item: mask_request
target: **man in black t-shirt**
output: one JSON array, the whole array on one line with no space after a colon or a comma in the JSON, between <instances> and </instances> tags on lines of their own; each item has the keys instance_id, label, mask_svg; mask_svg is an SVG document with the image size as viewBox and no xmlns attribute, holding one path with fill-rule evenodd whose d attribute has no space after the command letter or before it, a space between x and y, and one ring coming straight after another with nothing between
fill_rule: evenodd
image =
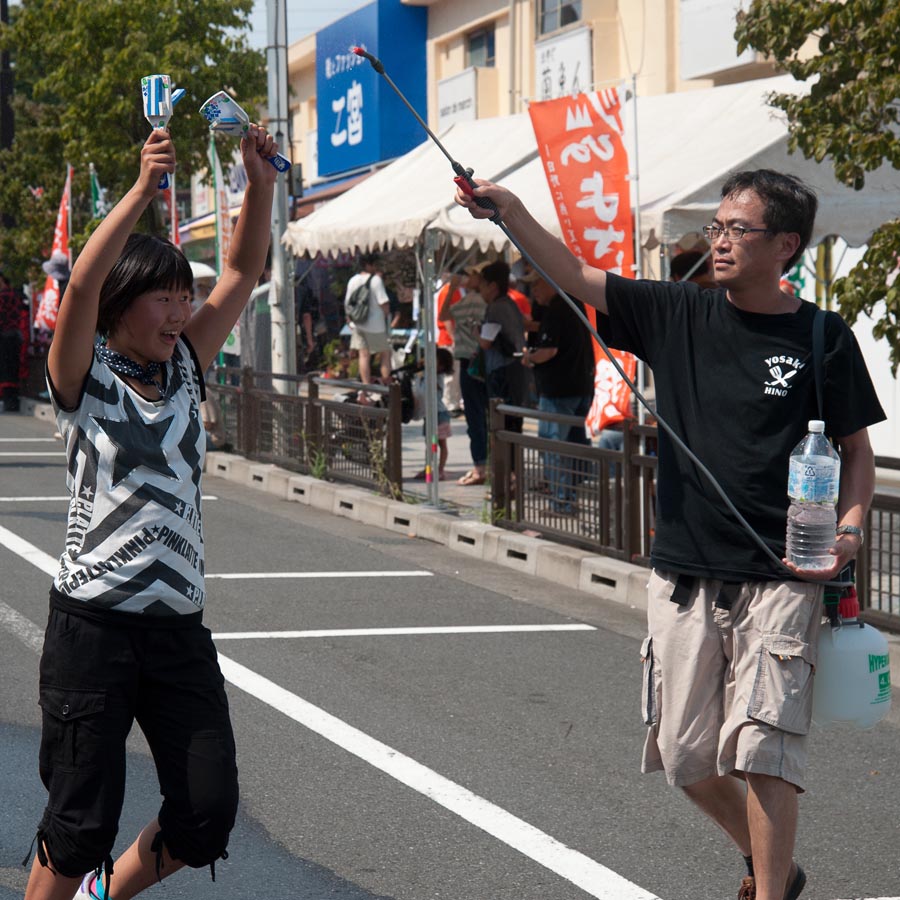
<instances>
[{"instance_id":1,"label":"man in black t-shirt","mask_svg":"<svg viewBox=\"0 0 900 900\"><path fill-rule=\"evenodd\" d=\"M540 311L539 328L534 346L524 349L523 364L533 369L538 396L538 407L541 411L576 416L582 420L579 426L567 426L555 421L539 420L538 436L550 440L560 440L590 446L590 441L585 433L584 421L593 400L594 364L593 349L589 332L583 326L576 313L548 282L534 272L519 279L531 285L531 296ZM569 515L576 511L575 487L578 464L574 459L555 453L544 453L543 457L544 479L552 494L550 508L555 514ZM583 312L583 305L576 300L579 309Z\"/></svg>"},{"instance_id":2,"label":"man in black t-shirt","mask_svg":"<svg viewBox=\"0 0 900 900\"><path fill-rule=\"evenodd\" d=\"M527 400L525 372L521 364L520 355L524 345L525 326L521 311L508 295L509 281L509 267L504 261L496 261L484 267L481 272L481 295L487 304L487 308L479 339L479 343L485 354L487 392L489 400L498 399L504 403L516 406L524 406ZM507 416L504 423L507 430L522 432L522 420L514 416Z\"/></svg>"},{"instance_id":3,"label":"man in black t-shirt","mask_svg":"<svg viewBox=\"0 0 900 900\"><path fill-rule=\"evenodd\" d=\"M834 580L859 550L874 489L874 459L866 428L885 418L852 332L836 312L826 315L823 418L841 453L842 465L832 566L823 570L802 570L784 559L788 461L792 448L805 436L808 420L818 417L812 349L813 305L782 291L779 281L801 256L811 237L817 204L814 193L796 178L768 170L733 173L723 184L718 212L704 232L710 242L715 290L688 283L633 282L594 268L578 258L533 219L517 197L496 185L481 183L472 198L457 190L456 201L480 219L493 213L475 205L475 198L490 197L521 248L565 290L609 316L612 346L636 353L653 368L660 428L657 516L648 605L649 635L644 645L644 716L648 727L642 770L660 770L728 835L744 855L749 869L739 896L759 900L796 900L805 885L805 874L793 859L799 794L803 788L823 581ZM740 525L686 447L705 465L755 532L753 537Z\"/></svg>"}]
</instances>

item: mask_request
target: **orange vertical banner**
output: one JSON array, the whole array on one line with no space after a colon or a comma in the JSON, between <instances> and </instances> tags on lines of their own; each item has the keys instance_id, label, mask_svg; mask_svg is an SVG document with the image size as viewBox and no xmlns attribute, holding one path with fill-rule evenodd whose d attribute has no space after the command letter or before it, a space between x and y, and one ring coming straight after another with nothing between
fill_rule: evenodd
<instances>
[{"instance_id":1,"label":"orange vertical banner","mask_svg":"<svg viewBox=\"0 0 900 900\"><path fill-rule=\"evenodd\" d=\"M56 221L51 251L51 259L64 256L71 269L71 251L69 243L71 198L72 167L67 164L66 179ZM55 278L48 274L35 318L35 327L52 331L55 327L61 298L59 285Z\"/></svg>"},{"instance_id":2,"label":"orange vertical banner","mask_svg":"<svg viewBox=\"0 0 900 900\"><path fill-rule=\"evenodd\" d=\"M619 89L613 88L602 91L531 103L529 109L538 147L561 227L564 241L574 254L590 265L626 277L634 277L633 218L630 199L629 160L623 137L622 106ZM595 340L595 397L586 420L587 427L594 436L608 425L622 420L630 414L630 391ZM631 380L636 370L636 361L632 354L612 351ZM596 324L596 310L586 304L586 316Z\"/></svg>"}]
</instances>

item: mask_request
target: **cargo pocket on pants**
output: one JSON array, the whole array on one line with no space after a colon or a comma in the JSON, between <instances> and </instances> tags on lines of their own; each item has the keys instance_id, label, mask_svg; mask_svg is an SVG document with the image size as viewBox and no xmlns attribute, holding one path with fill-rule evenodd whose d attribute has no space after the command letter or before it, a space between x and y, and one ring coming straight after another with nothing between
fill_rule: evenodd
<instances>
[{"instance_id":1,"label":"cargo pocket on pants","mask_svg":"<svg viewBox=\"0 0 900 900\"><path fill-rule=\"evenodd\" d=\"M808 734L811 723L814 658L810 646L794 637L777 633L763 634L756 677L748 708L749 717L790 733L803 735Z\"/></svg>"},{"instance_id":2,"label":"cargo pocket on pants","mask_svg":"<svg viewBox=\"0 0 900 900\"><path fill-rule=\"evenodd\" d=\"M101 761L97 754L103 745L101 722L106 702L106 691L76 690L52 686L41 686L39 694L39 703L43 711L43 727L40 754L41 769L53 768L74 771L86 765L100 765Z\"/></svg>"},{"instance_id":3,"label":"cargo pocket on pants","mask_svg":"<svg viewBox=\"0 0 900 900\"><path fill-rule=\"evenodd\" d=\"M655 726L658 721L658 677L655 671L654 662L652 637L648 636L642 643L640 654L642 665L642 719L647 726Z\"/></svg>"}]
</instances>

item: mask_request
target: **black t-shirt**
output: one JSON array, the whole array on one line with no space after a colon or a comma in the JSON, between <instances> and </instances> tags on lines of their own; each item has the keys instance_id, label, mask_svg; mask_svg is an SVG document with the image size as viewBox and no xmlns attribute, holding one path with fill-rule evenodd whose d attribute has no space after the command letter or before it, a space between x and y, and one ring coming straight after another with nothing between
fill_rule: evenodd
<instances>
[{"instance_id":1,"label":"black t-shirt","mask_svg":"<svg viewBox=\"0 0 900 900\"><path fill-rule=\"evenodd\" d=\"M668 283L630 280L608 274L606 295L610 313L611 345L634 353L653 368L657 411L716 478L734 505L780 560L784 555L788 462L791 451L807 432L808 419L819 418L812 361L812 324L817 306L804 300L796 313L771 315L743 312L730 303L724 290L705 290L690 282ZM653 565L665 570L734 581L783 578L783 574L749 536L704 475L660 427L656 534L652 554ZM824 372L824 416L827 433L838 438L850 435L885 418L853 333L836 312L826 316Z\"/></svg>"},{"instance_id":2,"label":"black t-shirt","mask_svg":"<svg viewBox=\"0 0 900 900\"><path fill-rule=\"evenodd\" d=\"M555 295L546 307L541 307L540 326L535 346L539 348L557 348L557 354L547 362L535 365L533 370L538 394L550 397L588 396L593 394L594 357L592 344L589 332L576 313L562 297ZM580 301L575 300L582 312L584 308Z\"/></svg>"}]
</instances>

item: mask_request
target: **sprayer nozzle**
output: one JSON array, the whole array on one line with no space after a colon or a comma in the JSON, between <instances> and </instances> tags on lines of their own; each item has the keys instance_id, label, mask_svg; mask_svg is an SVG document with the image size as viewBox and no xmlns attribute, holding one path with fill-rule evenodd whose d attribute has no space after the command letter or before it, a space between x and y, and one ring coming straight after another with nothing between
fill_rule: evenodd
<instances>
[{"instance_id":1,"label":"sprayer nozzle","mask_svg":"<svg viewBox=\"0 0 900 900\"><path fill-rule=\"evenodd\" d=\"M368 60L378 74L384 74L384 67L380 60L368 52L361 46L352 46L349 48L352 53Z\"/></svg>"}]
</instances>

